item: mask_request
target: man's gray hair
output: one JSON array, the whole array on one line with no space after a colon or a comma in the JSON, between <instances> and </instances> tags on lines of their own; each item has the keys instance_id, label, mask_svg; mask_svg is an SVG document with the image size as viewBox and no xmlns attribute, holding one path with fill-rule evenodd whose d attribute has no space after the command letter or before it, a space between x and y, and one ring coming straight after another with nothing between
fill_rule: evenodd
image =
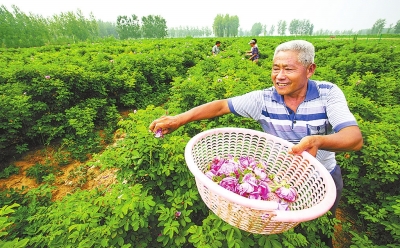
<instances>
[{"instance_id":1,"label":"man's gray hair","mask_svg":"<svg viewBox=\"0 0 400 248\"><path fill-rule=\"evenodd\" d=\"M293 40L281 44L276 47L274 54L274 59L278 52L285 51L297 51L298 53L298 61L304 65L305 66L307 66L313 63L314 63L315 49L313 45L309 42L304 40Z\"/></svg>"}]
</instances>

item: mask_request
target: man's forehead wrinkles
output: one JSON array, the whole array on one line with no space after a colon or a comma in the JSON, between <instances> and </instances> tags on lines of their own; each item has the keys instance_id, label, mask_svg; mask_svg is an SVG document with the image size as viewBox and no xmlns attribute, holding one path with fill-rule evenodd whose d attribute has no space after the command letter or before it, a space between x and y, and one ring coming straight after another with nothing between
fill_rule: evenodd
<instances>
[{"instance_id":1,"label":"man's forehead wrinkles","mask_svg":"<svg viewBox=\"0 0 400 248\"><path fill-rule=\"evenodd\" d=\"M274 62L273 65L274 66L280 66L284 67L291 66L291 64L285 63Z\"/></svg>"}]
</instances>

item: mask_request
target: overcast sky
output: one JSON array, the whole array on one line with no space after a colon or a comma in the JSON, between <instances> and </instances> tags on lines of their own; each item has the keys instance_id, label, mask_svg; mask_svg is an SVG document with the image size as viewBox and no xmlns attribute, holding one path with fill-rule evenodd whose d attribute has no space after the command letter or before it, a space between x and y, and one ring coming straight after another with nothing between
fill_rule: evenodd
<instances>
[{"instance_id":1,"label":"overcast sky","mask_svg":"<svg viewBox=\"0 0 400 248\"><path fill-rule=\"evenodd\" d=\"M75 13L79 8L87 18L92 12L96 19L115 23L118 15L130 15L134 14L140 18L149 15L159 15L165 19L169 28L182 26L197 27L207 27L211 28L215 17L219 14L235 15L239 17L240 28L244 30L250 30L253 24L259 22L267 26L267 30L273 25L277 26L278 20L284 20L289 24L292 19L308 19L314 26L314 31L322 30L356 30L371 28L378 19L386 19L386 28L391 24L395 25L400 18L400 0L277 0L256 0L244 1L228 0L224 1L198 0L104 0L99 1L85 0L1 0L0 5L4 5L8 11L12 11L11 5L15 5L26 14L40 15L47 18L54 15L71 11Z\"/></svg>"}]
</instances>

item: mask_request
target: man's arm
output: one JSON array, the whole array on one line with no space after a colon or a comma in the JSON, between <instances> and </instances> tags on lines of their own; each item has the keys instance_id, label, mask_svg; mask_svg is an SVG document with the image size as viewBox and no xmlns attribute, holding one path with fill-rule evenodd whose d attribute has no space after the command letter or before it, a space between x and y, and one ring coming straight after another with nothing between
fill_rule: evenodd
<instances>
[{"instance_id":1,"label":"man's arm","mask_svg":"<svg viewBox=\"0 0 400 248\"><path fill-rule=\"evenodd\" d=\"M225 100L218 100L214 101L198 106L178 115L174 116L163 116L155 120L151 123L149 127L150 131L155 132L160 129L162 129L164 134L170 133L177 129L181 126L193 121L208 119L230 113L230 110L228 104L228 100L224 99Z\"/></svg>"},{"instance_id":2,"label":"man's arm","mask_svg":"<svg viewBox=\"0 0 400 248\"><path fill-rule=\"evenodd\" d=\"M352 151L357 151L361 149L363 145L363 140L361 132L358 126L350 126L340 130L339 132L333 134L327 135L317 135L307 136L302 139L297 145L293 146L291 150L295 154L300 154L304 151L308 151L311 155L316 156L318 149L326 150L335 152Z\"/></svg>"}]
</instances>

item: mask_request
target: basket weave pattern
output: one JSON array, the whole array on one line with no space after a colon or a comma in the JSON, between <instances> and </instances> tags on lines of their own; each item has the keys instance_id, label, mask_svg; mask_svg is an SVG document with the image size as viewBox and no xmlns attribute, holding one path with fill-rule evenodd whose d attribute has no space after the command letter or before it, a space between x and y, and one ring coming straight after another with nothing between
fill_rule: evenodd
<instances>
[{"instance_id":1,"label":"basket weave pattern","mask_svg":"<svg viewBox=\"0 0 400 248\"><path fill-rule=\"evenodd\" d=\"M200 133L191 139L186 147L185 158L189 168L195 178L198 190L207 207L222 219L233 226L252 233L265 234L281 233L290 229L302 222L317 218L327 212L333 204L336 197L336 189L332 178L328 172L313 156L304 152L300 155L289 154L288 150L293 144L277 137L258 131L239 128L217 128ZM273 202L250 199L238 195L223 188L208 178L203 174L208 170L208 166L215 157L225 157L230 154L235 157L246 156L252 157L259 161L264 160L267 164L267 174L274 174L277 182L284 180L297 190L298 199L290 205L290 211L275 210Z\"/></svg>"}]
</instances>

